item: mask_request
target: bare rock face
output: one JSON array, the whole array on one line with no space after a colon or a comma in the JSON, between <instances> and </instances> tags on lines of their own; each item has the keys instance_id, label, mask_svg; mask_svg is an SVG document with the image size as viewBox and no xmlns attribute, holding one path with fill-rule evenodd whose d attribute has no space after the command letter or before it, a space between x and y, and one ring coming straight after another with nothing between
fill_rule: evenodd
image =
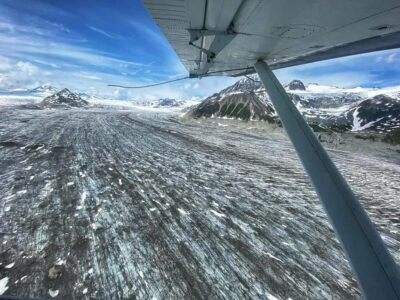
<instances>
[{"instance_id":1,"label":"bare rock face","mask_svg":"<svg viewBox=\"0 0 400 300\"><path fill-rule=\"evenodd\" d=\"M313 83L314 87L306 90L304 84L299 80L294 80L286 87L289 96L311 126L317 131L326 130L335 132L364 131L380 133L389 133L400 128L400 98L393 93L389 96L382 93L372 97L362 90L349 90L328 86L319 86ZM234 84L207 98L202 102L188 111L187 115L194 118L209 117L232 118L246 120L264 120L279 123L279 119L274 110L272 103L261 82L255 74L241 79ZM390 138L390 141L395 140L397 138Z\"/></svg>"},{"instance_id":2,"label":"bare rock face","mask_svg":"<svg viewBox=\"0 0 400 300\"><path fill-rule=\"evenodd\" d=\"M233 85L209 97L189 112L190 115L196 118L203 117L222 117L246 120L261 120L272 121L275 116L275 112L271 104L266 102L265 92L260 82L253 77L247 77L240 80Z\"/></svg>"},{"instance_id":3,"label":"bare rock face","mask_svg":"<svg viewBox=\"0 0 400 300\"><path fill-rule=\"evenodd\" d=\"M365 100L360 103L353 109L349 111L349 118L353 124L353 130L376 130L384 132L389 132L400 127L400 100L381 94Z\"/></svg>"},{"instance_id":4,"label":"bare rock face","mask_svg":"<svg viewBox=\"0 0 400 300\"><path fill-rule=\"evenodd\" d=\"M66 108L77 107L83 107L88 105L89 103L85 100L81 98L78 94L74 93L69 90L65 88L65 89L62 90L52 95L45 98L40 104L41 107L46 108L58 108L62 107Z\"/></svg>"},{"instance_id":5,"label":"bare rock face","mask_svg":"<svg viewBox=\"0 0 400 300\"><path fill-rule=\"evenodd\" d=\"M191 112L194 117L212 117L210 116L232 118L246 120L272 120L274 115L274 109L254 93L242 93L240 94L233 94L225 96L220 99L211 98L204 101Z\"/></svg>"},{"instance_id":6,"label":"bare rock face","mask_svg":"<svg viewBox=\"0 0 400 300\"><path fill-rule=\"evenodd\" d=\"M305 91L306 89L302 81L298 80L294 80L289 83L288 88L290 90L300 90Z\"/></svg>"}]
</instances>

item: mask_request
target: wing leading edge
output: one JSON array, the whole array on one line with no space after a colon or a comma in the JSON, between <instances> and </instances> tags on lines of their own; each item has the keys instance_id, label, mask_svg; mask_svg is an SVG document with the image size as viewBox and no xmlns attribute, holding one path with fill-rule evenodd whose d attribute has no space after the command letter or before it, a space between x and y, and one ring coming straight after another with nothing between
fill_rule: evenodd
<instances>
[{"instance_id":1,"label":"wing leading edge","mask_svg":"<svg viewBox=\"0 0 400 300\"><path fill-rule=\"evenodd\" d=\"M253 67L255 62L260 59L264 60L272 69L276 69L345 56L400 47L400 5L398 0L356 0L352 1L344 0L329 1L311 0L195 0L144 0L144 4L171 44L189 73L194 77L215 73L234 76L255 72Z\"/></svg>"}]
</instances>

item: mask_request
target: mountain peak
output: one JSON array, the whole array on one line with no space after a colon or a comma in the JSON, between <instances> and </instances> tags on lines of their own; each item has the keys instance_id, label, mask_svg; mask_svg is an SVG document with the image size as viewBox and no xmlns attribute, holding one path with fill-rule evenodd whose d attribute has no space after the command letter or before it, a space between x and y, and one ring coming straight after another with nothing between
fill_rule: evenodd
<instances>
[{"instance_id":1,"label":"mountain peak","mask_svg":"<svg viewBox=\"0 0 400 300\"><path fill-rule=\"evenodd\" d=\"M181 106L183 104L182 102L172 98L162 98L158 100L156 106L161 107L174 107Z\"/></svg>"},{"instance_id":2,"label":"mountain peak","mask_svg":"<svg viewBox=\"0 0 400 300\"><path fill-rule=\"evenodd\" d=\"M71 92L69 89L65 88L52 95L47 97L41 102L41 106L46 107L80 107L87 106L89 103L85 100L81 98L78 94Z\"/></svg>"},{"instance_id":3,"label":"mountain peak","mask_svg":"<svg viewBox=\"0 0 400 300\"><path fill-rule=\"evenodd\" d=\"M242 78L231 86L209 97L195 107L190 110L188 114L196 118L203 117L210 117L233 118L245 120L263 120L271 122L274 120L275 111L269 102L267 102L265 92L261 90L262 84L257 75L251 75Z\"/></svg>"},{"instance_id":4,"label":"mountain peak","mask_svg":"<svg viewBox=\"0 0 400 300\"><path fill-rule=\"evenodd\" d=\"M53 86L48 84L44 84L44 85L37 86L37 87L30 90L29 91L29 92L36 93L53 93L57 91L57 89Z\"/></svg>"},{"instance_id":5,"label":"mountain peak","mask_svg":"<svg viewBox=\"0 0 400 300\"><path fill-rule=\"evenodd\" d=\"M304 91L306 90L305 86L302 81L298 80L293 80L289 83L288 88L290 90L300 90Z\"/></svg>"},{"instance_id":6,"label":"mountain peak","mask_svg":"<svg viewBox=\"0 0 400 300\"><path fill-rule=\"evenodd\" d=\"M225 89L220 92L220 93L224 93L226 94L236 92L252 92L262 87L262 84L258 77L258 75L254 74L253 75L249 75L242 78L238 81L232 85Z\"/></svg>"},{"instance_id":7,"label":"mountain peak","mask_svg":"<svg viewBox=\"0 0 400 300\"><path fill-rule=\"evenodd\" d=\"M55 94L55 95L60 96L67 96L74 95L79 96L76 94L72 93L69 89L65 88L61 90L56 93Z\"/></svg>"}]
</instances>

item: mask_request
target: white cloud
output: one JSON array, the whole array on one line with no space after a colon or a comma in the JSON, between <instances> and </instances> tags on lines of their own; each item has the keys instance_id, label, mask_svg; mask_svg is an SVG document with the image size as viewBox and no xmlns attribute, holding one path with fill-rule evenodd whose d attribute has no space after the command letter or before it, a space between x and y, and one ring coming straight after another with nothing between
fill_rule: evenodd
<instances>
[{"instance_id":1,"label":"white cloud","mask_svg":"<svg viewBox=\"0 0 400 300\"><path fill-rule=\"evenodd\" d=\"M7 60L9 65L5 67L3 64L0 68L2 71L0 82L0 89L11 89L38 84L39 81L37 79L38 75L40 72L39 68L33 64L27 61L20 61L12 62L11 60ZM48 75L48 72L44 72L43 74Z\"/></svg>"},{"instance_id":2,"label":"white cloud","mask_svg":"<svg viewBox=\"0 0 400 300\"><path fill-rule=\"evenodd\" d=\"M381 63L384 62L390 64L394 63L398 61L399 61L399 57L398 52L393 52L395 53L388 52L390 53L383 53L375 58L375 62L377 63Z\"/></svg>"},{"instance_id":3,"label":"white cloud","mask_svg":"<svg viewBox=\"0 0 400 300\"><path fill-rule=\"evenodd\" d=\"M17 62L16 66L20 71L25 73L26 75L31 76L37 73L39 69L36 66L29 62L20 61L18 62Z\"/></svg>"},{"instance_id":4,"label":"white cloud","mask_svg":"<svg viewBox=\"0 0 400 300\"><path fill-rule=\"evenodd\" d=\"M37 64L38 64L51 67L54 68L60 68L60 66L58 64L42 60L36 59L32 59L32 61L36 63Z\"/></svg>"},{"instance_id":5,"label":"white cloud","mask_svg":"<svg viewBox=\"0 0 400 300\"><path fill-rule=\"evenodd\" d=\"M13 67L13 65L11 61L8 57L0 56L0 72L5 72L11 70Z\"/></svg>"},{"instance_id":6,"label":"white cloud","mask_svg":"<svg viewBox=\"0 0 400 300\"><path fill-rule=\"evenodd\" d=\"M33 16L29 16L29 24L15 22L0 14L0 39L2 43L0 50L0 88L4 89L25 88L30 88L45 82L61 88L66 87L76 90L100 95L139 99L143 97L155 98L160 97L186 98L191 96L193 90L198 90L199 84L189 84L186 91L180 83L141 90L134 90L116 91L106 85L112 83L124 85L137 85L167 80L186 75L187 71L176 57L171 57L170 45L161 33L149 28L143 28L142 24L129 20L131 26L136 33L149 40L158 48L164 51L166 59L162 66L154 61L136 62L131 58L123 59L92 48L75 34L71 35L71 31L62 24L50 22ZM91 30L110 38L119 38L98 27L88 26ZM206 94L206 89L203 90L202 97Z\"/></svg>"},{"instance_id":7,"label":"white cloud","mask_svg":"<svg viewBox=\"0 0 400 300\"><path fill-rule=\"evenodd\" d=\"M0 30L2 31L6 31L7 33L7 31L12 33L16 30L15 29L14 25L8 22L4 21L0 21Z\"/></svg>"},{"instance_id":8,"label":"white cloud","mask_svg":"<svg viewBox=\"0 0 400 300\"><path fill-rule=\"evenodd\" d=\"M386 59L387 64L388 63L392 63L398 60L398 53L393 53L389 55L388 55Z\"/></svg>"},{"instance_id":9,"label":"white cloud","mask_svg":"<svg viewBox=\"0 0 400 300\"><path fill-rule=\"evenodd\" d=\"M109 38L113 39L120 38L119 36L112 34L110 34L105 31L93 26L89 26L87 27L91 29L91 30L101 34Z\"/></svg>"},{"instance_id":10,"label":"white cloud","mask_svg":"<svg viewBox=\"0 0 400 300\"><path fill-rule=\"evenodd\" d=\"M153 62L151 55L144 60L140 58L137 62L131 59L136 57L133 52L129 58L125 59L91 48L82 37L75 35L71 38L71 31L62 24L35 20L36 24L15 24L4 16L0 16L0 88L26 88L45 83L49 83L60 88L67 87L71 89L99 96L114 97L120 99L154 99L164 97L184 99L195 97L203 98L224 88L239 79L226 77L212 77L186 80L166 85L137 90L125 90L107 87L107 84L138 85L145 83L153 83L181 77L187 75L187 71L172 50L170 45L162 33L154 29L144 27L140 22L129 20L124 20L131 28L134 33L151 43L166 59L161 66L155 57ZM371 73L363 63L367 60L388 66L384 63L392 64L399 61L398 51L392 50L375 54L367 54L357 57L350 57L301 66L277 71L277 75L282 82L288 82L294 79L301 79L306 83L311 82L348 87L363 84L374 80ZM87 26L93 31L110 38L122 38L97 27ZM341 70L326 71L333 65L341 66Z\"/></svg>"},{"instance_id":11,"label":"white cloud","mask_svg":"<svg viewBox=\"0 0 400 300\"><path fill-rule=\"evenodd\" d=\"M199 84L200 83L196 82L192 84L190 83L186 83L183 85L183 89L186 90L194 90L199 88Z\"/></svg>"}]
</instances>

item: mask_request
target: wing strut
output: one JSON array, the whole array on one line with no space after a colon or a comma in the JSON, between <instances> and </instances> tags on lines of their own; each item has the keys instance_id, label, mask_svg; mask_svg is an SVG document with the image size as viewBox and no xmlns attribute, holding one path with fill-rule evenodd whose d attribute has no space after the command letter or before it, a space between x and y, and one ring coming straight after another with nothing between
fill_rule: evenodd
<instances>
[{"instance_id":1,"label":"wing strut","mask_svg":"<svg viewBox=\"0 0 400 300\"><path fill-rule=\"evenodd\" d=\"M351 266L366 299L400 299L400 282L398 268L392 257L370 219L346 182L324 149L267 64L263 61L258 61L254 66L268 93L289 137L292 142L303 165L309 176L328 215L334 229L350 262Z\"/></svg>"}]
</instances>

